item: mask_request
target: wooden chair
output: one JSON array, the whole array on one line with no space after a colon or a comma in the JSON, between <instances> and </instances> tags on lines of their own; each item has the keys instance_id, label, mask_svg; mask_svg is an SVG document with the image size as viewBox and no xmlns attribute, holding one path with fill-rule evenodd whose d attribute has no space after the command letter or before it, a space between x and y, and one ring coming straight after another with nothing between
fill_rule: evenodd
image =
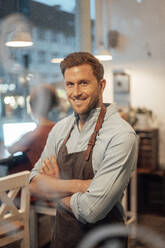
<instances>
[{"instance_id":1,"label":"wooden chair","mask_svg":"<svg viewBox=\"0 0 165 248\"><path fill-rule=\"evenodd\" d=\"M138 157L139 143L139 139L140 139L138 135L137 136L137 156L136 158L134 170L131 175L130 181L124 193L124 196L122 202L125 211L126 217L126 224L136 223L137 221L137 163Z\"/></svg>"},{"instance_id":2,"label":"wooden chair","mask_svg":"<svg viewBox=\"0 0 165 248\"><path fill-rule=\"evenodd\" d=\"M50 242L52 235L52 228L54 224L55 220L56 212L56 204L46 202L42 201L37 201L32 204L31 203L30 212L30 247L33 248L37 248L42 247L48 243L49 242ZM47 229L45 229L45 224L47 227Z\"/></svg>"},{"instance_id":3,"label":"wooden chair","mask_svg":"<svg viewBox=\"0 0 165 248\"><path fill-rule=\"evenodd\" d=\"M30 171L24 171L10 175L0 178L0 247L6 247L6 245L10 244L17 241L20 241L20 248L30 248L29 235L29 208L30 202L29 197L28 182Z\"/></svg>"}]
</instances>

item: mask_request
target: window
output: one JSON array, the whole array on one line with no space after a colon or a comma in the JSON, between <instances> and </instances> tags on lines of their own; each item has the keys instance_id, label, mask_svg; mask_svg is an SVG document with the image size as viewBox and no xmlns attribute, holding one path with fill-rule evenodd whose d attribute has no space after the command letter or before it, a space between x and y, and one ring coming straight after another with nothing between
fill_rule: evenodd
<instances>
[{"instance_id":1,"label":"window","mask_svg":"<svg viewBox=\"0 0 165 248\"><path fill-rule=\"evenodd\" d=\"M40 28L37 29L38 39L41 40L45 40L45 30Z\"/></svg>"},{"instance_id":2,"label":"window","mask_svg":"<svg viewBox=\"0 0 165 248\"><path fill-rule=\"evenodd\" d=\"M43 74L41 71L40 75L42 82L48 78L48 74L43 72Z\"/></svg>"},{"instance_id":3,"label":"window","mask_svg":"<svg viewBox=\"0 0 165 248\"><path fill-rule=\"evenodd\" d=\"M52 54L52 58L60 57L60 56L59 52L53 52Z\"/></svg>"},{"instance_id":4,"label":"window","mask_svg":"<svg viewBox=\"0 0 165 248\"><path fill-rule=\"evenodd\" d=\"M46 52L41 50L39 51L38 52L38 61L40 64L44 64L46 61Z\"/></svg>"},{"instance_id":5,"label":"window","mask_svg":"<svg viewBox=\"0 0 165 248\"><path fill-rule=\"evenodd\" d=\"M58 36L57 32L53 31L51 31L51 41L57 42L58 40Z\"/></svg>"}]
</instances>

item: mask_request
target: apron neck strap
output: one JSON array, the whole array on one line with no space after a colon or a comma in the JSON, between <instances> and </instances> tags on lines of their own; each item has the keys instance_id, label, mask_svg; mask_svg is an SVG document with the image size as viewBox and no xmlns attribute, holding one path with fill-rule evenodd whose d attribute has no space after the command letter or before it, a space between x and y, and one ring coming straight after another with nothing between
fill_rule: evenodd
<instances>
[{"instance_id":1,"label":"apron neck strap","mask_svg":"<svg viewBox=\"0 0 165 248\"><path fill-rule=\"evenodd\" d=\"M95 144L96 138L97 135L101 127L104 120L105 115L106 111L106 108L104 104L102 104L101 110L98 117L97 122L95 126L94 132L92 134L88 143L88 146L86 151L85 152L85 160L87 161L89 158L91 152ZM71 133L74 126L73 124L69 132L64 140L63 145L67 145L66 144L69 138Z\"/></svg>"},{"instance_id":2,"label":"apron neck strap","mask_svg":"<svg viewBox=\"0 0 165 248\"><path fill-rule=\"evenodd\" d=\"M70 130L65 138L63 142L63 145L66 145L67 142L73 129L74 125L75 124L73 124Z\"/></svg>"},{"instance_id":3,"label":"apron neck strap","mask_svg":"<svg viewBox=\"0 0 165 248\"><path fill-rule=\"evenodd\" d=\"M87 150L85 152L85 160L87 161L89 158L91 152L95 144L96 138L97 135L99 131L102 126L102 122L103 123L106 111L106 108L104 104L102 104L101 110L98 117L96 125L94 131L91 136L89 141L88 144Z\"/></svg>"}]
</instances>

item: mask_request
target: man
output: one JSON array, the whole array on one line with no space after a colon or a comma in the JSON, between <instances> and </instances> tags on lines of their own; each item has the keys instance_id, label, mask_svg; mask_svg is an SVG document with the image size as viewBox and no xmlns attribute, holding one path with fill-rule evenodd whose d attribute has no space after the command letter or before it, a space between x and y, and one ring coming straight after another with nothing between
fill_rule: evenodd
<instances>
[{"instance_id":1,"label":"man","mask_svg":"<svg viewBox=\"0 0 165 248\"><path fill-rule=\"evenodd\" d=\"M69 54L61 63L61 70L64 76L67 97L74 111L72 115L60 121L53 129L49 135L46 146L40 158L31 173L31 178L30 189L33 194L37 194L43 197L51 199L58 198L57 212L55 228L52 244L52 247L61 248L75 248L87 232L93 228L104 224L123 223L123 213L121 203L122 195L129 181L130 176L136 161L136 135L133 129L120 116L117 112L113 104L103 104L103 93L106 82L104 78L104 71L103 66L94 56L89 53L83 52Z\"/></svg>"}]
</instances>

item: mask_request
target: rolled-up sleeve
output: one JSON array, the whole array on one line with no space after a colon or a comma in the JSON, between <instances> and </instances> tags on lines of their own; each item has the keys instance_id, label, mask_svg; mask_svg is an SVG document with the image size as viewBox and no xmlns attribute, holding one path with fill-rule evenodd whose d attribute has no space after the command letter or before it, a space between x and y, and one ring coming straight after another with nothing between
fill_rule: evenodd
<instances>
[{"instance_id":1,"label":"rolled-up sleeve","mask_svg":"<svg viewBox=\"0 0 165 248\"><path fill-rule=\"evenodd\" d=\"M55 133L55 129L53 128L49 134L48 137L46 144L40 158L39 159L36 163L30 174L29 181L31 181L33 177L34 177L39 174L40 169L42 165L42 163L46 158L51 156L53 153L56 157L58 155L55 152L55 140L54 138L56 134Z\"/></svg>"},{"instance_id":2,"label":"rolled-up sleeve","mask_svg":"<svg viewBox=\"0 0 165 248\"><path fill-rule=\"evenodd\" d=\"M132 172L136 163L137 157L137 138L135 132L126 132L119 135L114 136L107 146L103 159L88 189L85 193L78 193L74 194L71 198L71 208L75 216L79 221L84 222L94 223L104 218L110 211L117 202L119 202L125 189L127 186Z\"/></svg>"}]
</instances>

